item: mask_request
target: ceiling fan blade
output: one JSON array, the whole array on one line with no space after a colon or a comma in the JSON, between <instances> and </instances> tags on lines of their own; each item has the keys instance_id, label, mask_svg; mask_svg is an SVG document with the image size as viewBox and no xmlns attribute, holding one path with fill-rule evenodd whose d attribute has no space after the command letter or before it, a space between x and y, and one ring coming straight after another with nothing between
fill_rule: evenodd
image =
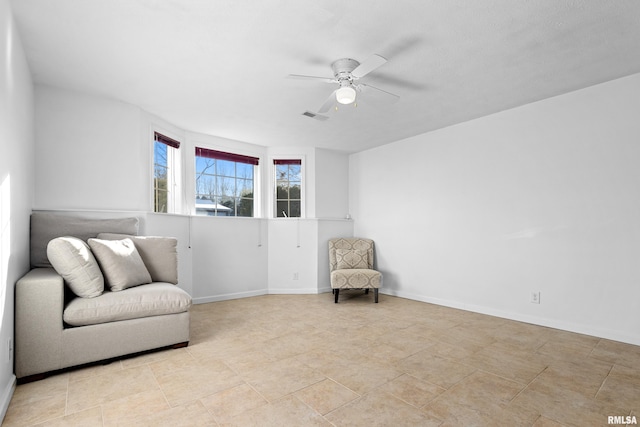
<instances>
[{"instance_id":1,"label":"ceiling fan blade","mask_svg":"<svg viewBox=\"0 0 640 427\"><path fill-rule=\"evenodd\" d=\"M361 83L362 84L358 84L358 88L362 90L369 95L373 95L372 97L374 101L378 101L383 102L387 104L394 103L398 101L400 97L399 96L373 86Z\"/></svg>"},{"instance_id":2,"label":"ceiling fan blade","mask_svg":"<svg viewBox=\"0 0 640 427\"><path fill-rule=\"evenodd\" d=\"M325 113L329 111L331 107L335 105L336 101L335 92L337 91L333 91L323 104L318 111L320 113Z\"/></svg>"},{"instance_id":3,"label":"ceiling fan blade","mask_svg":"<svg viewBox=\"0 0 640 427\"><path fill-rule=\"evenodd\" d=\"M351 74L356 78L360 78L366 75L372 71L376 69L387 62L387 59L379 55L375 54L366 60L353 70Z\"/></svg>"},{"instance_id":4,"label":"ceiling fan blade","mask_svg":"<svg viewBox=\"0 0 640 427\"><path fill-rule=\"evenodd\" d=\"M334 78L321 77L313 76L299 75L291 74L287 76L287 78L296 79L311 80L322 81L328 83L335 83L338 81Z\"/></svg>"},{"instance_id":5,"label":"ceiling fan blade","mask_svg":"<svg viewBox=\"0 0 640 427\"><path fill-rule=\"evenodd\" d=\"M305 111L302 115L307 117L312 118L319 121L325 121L329 119L329 118L330 117L319 114L308 111Z\"/></svg>"}]
</instances>

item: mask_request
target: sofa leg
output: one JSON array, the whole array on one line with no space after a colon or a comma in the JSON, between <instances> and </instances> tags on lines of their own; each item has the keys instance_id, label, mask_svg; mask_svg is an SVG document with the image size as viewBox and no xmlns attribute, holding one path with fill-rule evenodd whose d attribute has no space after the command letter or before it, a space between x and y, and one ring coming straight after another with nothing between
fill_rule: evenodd
<instances>
[{"instance_id":1,"label":"sofa leg","mask_svg":"<svg viewBox=\"0 0 640 427\"><path fill-rule=\"evenodd\" d=\"M374 291L374 297L375 303L378 303L378 288L375 288Z\"/></svg>"},{"instance_id":2,"label":"sofa leg","mask_svg":"<svg viewBox=\"0 0 640 427\"><path fill-rule=\"evenodd\" d=\"M47 373L43 373L26 376L21 378L17 378L17 379L16 383L19 385L42 380L48 378L49 374L48 371Z\"/></svg>"},{"instance_id":3,"label":"sofa leg","mask_svg":"<svg viewBox=\"0 0 640 427\"><path fill-rule=\"evenodd\" d=\"M365 290L365 294L369 294L369 288L366 288Z\"/></svg>"},{"instance_id":4,"label":"sofa leg","mask_svg":"<svg viewBox=\"0 0 640 427\"><path fill-rule=\"evenodd\" d=\"M339 289L334 289L335 301L335 303L338 303L339 291Z\"/></svg>"},{"instance_id":5,"label":"sofa leg","mask_svg":"<svg viewBox=\"0 0 640 427\"><path fill-rule=\"evenodd\" d=\"M171 346L172 349L175 349L187 347L189 343L190 342L187 341L183 342L177 343Z\"/></svg>"}]
</instances>

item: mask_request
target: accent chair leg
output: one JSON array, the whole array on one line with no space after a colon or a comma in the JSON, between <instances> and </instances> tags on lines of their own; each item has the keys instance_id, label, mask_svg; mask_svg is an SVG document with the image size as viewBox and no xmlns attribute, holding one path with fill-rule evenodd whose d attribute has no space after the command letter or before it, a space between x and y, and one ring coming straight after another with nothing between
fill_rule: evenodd
<instances>
[{"instance_id":1,"label":"accent chair leg","mask_svg":"<svg viewBox=\"0 0 640 427\"><path fill-rule=\"evenodd\" d=\"M339 291L339 289L334 289L335 301L335 303L338 303Z\"/></svg>"},{"instance_id":2,"label":"accent chair leg","mask_svg":"<svg viewBox=\"0 0 640 427\"><path fill-rule=\"evenodd\" d=\"M378 303L378 288L375 288L374 291L374 297L375 303Z\"/></svg>"}]
</instances>

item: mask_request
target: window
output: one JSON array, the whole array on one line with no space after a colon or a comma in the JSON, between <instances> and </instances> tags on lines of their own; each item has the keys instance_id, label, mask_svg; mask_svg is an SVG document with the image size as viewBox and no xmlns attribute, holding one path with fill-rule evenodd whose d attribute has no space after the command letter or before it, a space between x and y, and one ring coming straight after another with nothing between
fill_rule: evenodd
<instances>
[{"instance_id":1,"label":"window","mask_svg":"<svg viewBox=\"0 0 640 427\"><path fill-rule=\"evenodd\" d=\"M175 168L177 153L180 146L180 142L174 139L154 131L154 159L153 186L154 212L171 213L176 212L176 189Z\"/></svg>"},{"instance_id":2,"label":"window","mask_svg":"<svg viewBox=\"0 0 640 427\"><path fill-rule=\"evenodd\" d=\"M196 168L196 195L195 206L197 215L220 216L231 216L254 217L254 182L255 168L259 163L259 158L196 147Z\"/></svg>"},{"instance_id":3,"label":"window","mask_svg":"<svg viewBox=\"0 0 640 427\"><path fill-rule=\"evenodd\" d=\"M275 217L302 217L301 174L301 169L302 163L300 159L274 159L275 179Z\"/></svg>"}]
</instances>

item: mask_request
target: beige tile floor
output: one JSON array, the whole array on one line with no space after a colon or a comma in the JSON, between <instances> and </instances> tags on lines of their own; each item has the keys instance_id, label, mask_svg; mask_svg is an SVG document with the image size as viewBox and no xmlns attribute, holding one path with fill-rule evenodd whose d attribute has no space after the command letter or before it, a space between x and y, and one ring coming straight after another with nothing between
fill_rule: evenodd
<instances>
[{"instance_id":1,"label":"beige tile floor","mask_svg":"<svg viewBox=\"0 0 640 427\"><path fill-rule=\"evenodd\" d=\"M384 295L377 304L360 292L346 292L337 306L330 295L273 295L198 305L192 308L192 342L187 348L157 352L53 376L41 381L17 386L3 425L82 426L411 426L607 426L609 416L635 416L640 419L640 347Z\"/></svg>"}]
</instances>

